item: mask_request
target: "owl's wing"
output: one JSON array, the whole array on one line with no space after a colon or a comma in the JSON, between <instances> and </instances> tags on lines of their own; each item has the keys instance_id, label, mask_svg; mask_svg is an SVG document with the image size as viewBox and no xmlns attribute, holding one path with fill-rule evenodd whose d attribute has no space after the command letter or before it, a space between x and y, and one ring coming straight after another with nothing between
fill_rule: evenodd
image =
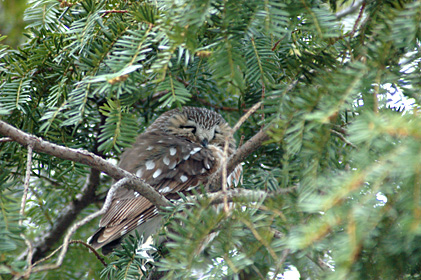
<instances>
[{"instance_id":1,"label":"owl's wing","mask_svg":"<svg viewBox=\"0 0 421 280\"><path fill-rule=\"evenodd\" d=\"M216 152L214 147L206 148L200 145L192 143L185 139L158 133L145 133L140 135L133 147L123 153L119 166L124 169L140 177L162 194L174 198L177 192L181 192L206 182L207 178L219 167L219 158L214 156ZM135 191L124 188L119 188L116 193L109 209L104 215L99 224L100 228L92 237L89 242L97 249L111 242L120 238L157 215L158 211L154 205Z\"/></svg>"}]
</instances>

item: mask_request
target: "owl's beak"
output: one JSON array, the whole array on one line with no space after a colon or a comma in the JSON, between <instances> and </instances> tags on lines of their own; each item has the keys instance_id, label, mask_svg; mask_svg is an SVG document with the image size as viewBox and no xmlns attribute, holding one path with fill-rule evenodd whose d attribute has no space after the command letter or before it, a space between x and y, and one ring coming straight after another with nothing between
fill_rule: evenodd
<instances>
[{"instance_id":1,"label":"owl's beak","mask_svg":"<svg viewBox=\"0 0 421 280\"><path fill-rule=\"evenodd\" d=\"M206 138L201 141L201 145L206 148L208 144L208 140Z\"/></svg>"}]
</instances>

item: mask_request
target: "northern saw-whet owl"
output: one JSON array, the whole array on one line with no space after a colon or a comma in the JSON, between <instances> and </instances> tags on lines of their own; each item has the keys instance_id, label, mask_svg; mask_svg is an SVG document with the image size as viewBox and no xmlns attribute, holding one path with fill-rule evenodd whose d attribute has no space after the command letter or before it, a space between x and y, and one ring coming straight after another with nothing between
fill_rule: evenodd
<instances>
[{"instance_id":1,"label":"northern saw-whet owl","mask_svg":"<svg viewBox=\"0 0 421 280\"><path fill-rule=\"evenodd\" d=\"M203 108L191 107L183 107L182 110L174 109L163 114L159 117L139 136L131 148L126 150L122 155L119 163L119 167L135 174L153 187L161 194L170 199L180 198L177 192L185 192L200 185L206 185L210 177L220 168L226 139L228 139L228 158L236 151L236 145L231 128L219 113ZM102 248L104 254L111 252L113 248L119 245L123 237L135 229L146 238L155 232L161 221L157 208L145 198L135 191L123 187L118 189L113 198L111 205L100 221L98 230L87 241L96 249ZM229 175L228 183L238 183L241 176L241 166L240 165Z\"/></svg>"}]
</instances>

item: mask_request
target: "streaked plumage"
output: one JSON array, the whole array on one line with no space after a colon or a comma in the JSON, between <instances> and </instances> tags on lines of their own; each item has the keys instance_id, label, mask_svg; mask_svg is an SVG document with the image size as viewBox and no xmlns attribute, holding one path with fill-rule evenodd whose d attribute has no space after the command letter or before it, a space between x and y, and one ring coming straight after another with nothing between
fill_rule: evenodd
<instances>
[{"instance_id":1,"label":"streaked plumage","mask_svg":"<svg viewBox=\"0 0 421 280\"><path fill-rule=\"evenodd\" d=\"M204 108L185 107L181 110L175 109L162 114L144 133L139 135L132 148L128 149L122 154L119 166L124 169L135 174L143 179L158 191L170 199L178 198L177 192L187 191L201 184L206 184L209 177L220 168L226 136L229 142L228 157L235 152L236 145L229 126L220 114ZM121 238L136 228L146 236L153 234L160 221L157 208L137 192L124 188L120 188L114 197L111 206L101 219L98 231L87 241L96 249L103 248L103 252L107 253L120 243ZM238 168L231 174L237 182L242 171Z\"/></svg>"}]
</instances>

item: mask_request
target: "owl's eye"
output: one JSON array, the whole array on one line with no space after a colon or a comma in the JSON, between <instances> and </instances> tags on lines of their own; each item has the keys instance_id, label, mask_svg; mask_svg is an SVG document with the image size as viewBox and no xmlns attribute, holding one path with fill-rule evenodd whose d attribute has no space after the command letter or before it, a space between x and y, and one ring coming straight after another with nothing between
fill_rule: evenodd
<instances>
[{"instance_id":1,"label":"owl's eye","mask_svg":"<svg viewBox=\"0 0 421 280\"><path fill-rule=\"evenodd\" d=\"M187 125L185 126L180 126L180 128L185 129L192 129L192 133L195 134L196 132L196 127L195 126Z\"/></svg>"}]
</instances>

